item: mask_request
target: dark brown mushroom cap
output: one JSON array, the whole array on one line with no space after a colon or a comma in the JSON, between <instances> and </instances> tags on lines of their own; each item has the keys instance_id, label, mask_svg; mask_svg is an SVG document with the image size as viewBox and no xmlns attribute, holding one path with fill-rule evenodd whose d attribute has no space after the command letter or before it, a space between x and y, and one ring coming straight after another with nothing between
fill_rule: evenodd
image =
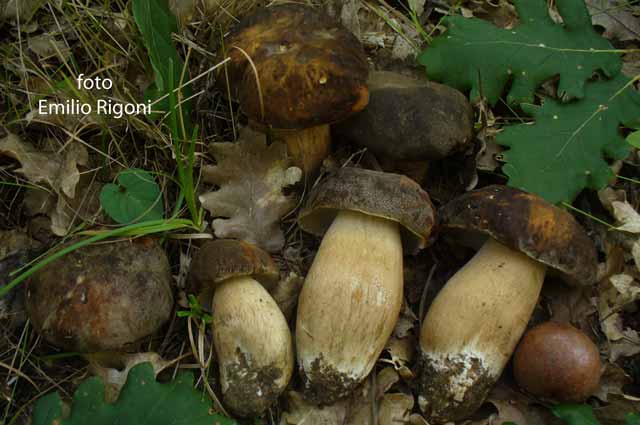
<instances>
[{"instance_id":1,"label":"dark brown mushroom cap","mask_svg":"<svg viewBox=\"0 0 640 425\"><path fill-rule=\"evenodd\" d=\"M284 4L260 9L243 19L234 30L226 44L226 52L232 60L227 67L231 87L248 117L257 123L279 129L299 129L337 122L364 108L368 101L367 79L368 66L364 50L355 36L331 18L308 6L297 4ZM247 58L247 54L255 67L260 84L260 90L256 84L256 73ZM227 82L222 71L217 78L222 82ZM262 93L262 104L258 93Z\"/></svg>"},{"instance_id":2,"label":"dark brown mushroom cap","mask_svg":"<svg viewBox=\"0 0 640 425\"><path fill-rule=\"evenodd\" d=\"M268 291L279 279L279 269L268 254L256 246L242 241L226 239L205 242L192 262L189 275L189 292L196 294L209 290L217 284L230 278L244 276L251 276L260 282Z\"/></svg>"},{"instance_id":3,"label":"dark brown mushroom cap","mask_svg":"<svg viewBox=\"0 0 640 425\"><path fill-rule=\"evenodd\" d=\"M350 210L395 221L402 225L404 247L409 252L414 252L425 247L435 223L434 208L428 195L417 183L403 175L356 168L347 167L338 170L313 189L298 219L299 225L307 232L320 236L327 230L340 210Z\"/></svg>"},{"instance_id":4,"label":"dark brown mushroom cap","mask_svg":"<svg viewBox=\"0 0 640 425\"><path fill-rule=\"evenodd\" d=\"M172 281L168 260L162 248L152 238L143 238L132 241L113 242L83 247L48 265L37 273L28 281L26 303L26 309L30 319L37 331L49 342L64 349L83 353L120 350L154 333L170 318L173 306Z\"/></svg>"},{"instance_id":5,"label":"dark brown mushroom cap","mask_svg":"<svg viewBox=\"0 0 640 425\"><path fill-rule=\"evenodd\" d=\"M377 155L398 160L422 160L443 158L470 145L473 133L473 113L472 108L465 96L455 89L436 83L424 80L419 80L394 72L379 71L371 73L368 82L370 97L368 106L362 111L343 122L336 125L334 129L337 134L343 136L357 144L368 148Z\"/></svg>"},{"instance_id":6,"label":"dark brown mushroom cap","mask_svg":"<svg viewBox=\"0 0 640 425\"><path fill-rule=\"evenodd\" d=\"M581 403L598 390L601 374L601 362L598 348L587 335L569 324L554 322L546 322L533 328L526 333L520 342L513 358L513 365L514 375L519 385L529 392L537 396L550 398L563 402Z\"/></svg>"},{"instance_id":7,"label":"dark brown mushroom cap","mask_svg":"<svg viewBox=\"0 0 640 425\"><path fill-rule=\"evenodd\" d=\"M593 283L596 277L597 265L596 249L583 228L579 225L571 214L537 196L512 187L495 185L469 192L450 202L439 210L441 225L445 231L475 231L489 236L512 249L519 251L559 272L567 283L578 285L588 285Z\"/></svg>"}]
</instances>

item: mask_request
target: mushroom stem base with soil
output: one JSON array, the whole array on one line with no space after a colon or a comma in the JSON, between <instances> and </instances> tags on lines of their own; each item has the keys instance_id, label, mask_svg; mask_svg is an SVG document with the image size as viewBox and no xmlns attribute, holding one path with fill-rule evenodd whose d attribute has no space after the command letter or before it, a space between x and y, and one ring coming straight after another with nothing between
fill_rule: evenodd
<instances>
[{"instance_id":1,"label":"mushroom stem base with soil","mask_svg":"<svg viewBox=\"0 0 640 425\"><path fill-rule=\"evenodd\" d=\"M490 238L470 261L451 278L435 299L424 321L420 339L421 351L420 408L435 421L439 422L462 419L479 407L498 378L524 331L538 299L545 276L545 266L524 254L510 249Z\"/></svg>"},{"instance_id":2,"label":"mushroom stem base with soil","mask_svg":"<svg viewBox=\"0 0 640 425\"><path fill-rule=\"evenodd\" d=\"M269 293L260 283L248 276L229 278L215 288L212 304L213 316L213 337L220 369L222 391L225 402L233 411L243 416L259 415L273 404L288 383L293 369L293 349L289 329L285 318L278 306Z\"/></svg>"},{"instance_id":3,"label":"mushroom stem base with soil","mask_svg":"<svg viewBox=\"0 0 640 425\"><path fill-rule=\"evenodd\" d=\"M291 158L294 165L302 169L305 176L311 176L318 171L323 161L329 154L331 141L329 125L321 125L300 130L274 130L274 136L278 139L284 141L287 145L288 154Z\"/></svg>"},{"instance_id":4,"label":"mushroom stem base with soil","mask_svg":"<svg viewBox=\"0 0 640 425\"><path fill-rule=\"evenodd\" d=\"M395 221L368 215L354 211L342 210L338 214L325 234L304 284L299 301L296 337L298 358L307 394L314 401L323 404L330 404L339 398L346 396L369 374L395 326L402 305L403 295L402 247L399 226Z\"/></svg>"}]
</instances>

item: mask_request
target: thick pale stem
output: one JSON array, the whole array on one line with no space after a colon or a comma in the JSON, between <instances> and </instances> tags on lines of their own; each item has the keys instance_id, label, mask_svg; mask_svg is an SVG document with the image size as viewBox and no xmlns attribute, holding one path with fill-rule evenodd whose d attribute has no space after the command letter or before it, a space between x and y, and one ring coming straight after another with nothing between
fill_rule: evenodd
<instances>
[{"instance_id":1,"label":"thick pale stem","mask_svg":"<svg viewBox=\"0 0 640 425\"><path fill-rule=\"evenodd\" d=\"M403 282L401 237L398 224L392 221L355 212L344 211L339 213L326 233L305 281L299 301L296 331L296 341L298 357L308 395L321 403L331 403L338 398L345 396L369 374L392 332L397 321L402 302Z\"/></svg>"},{"instance_id":2,"label":"thick pale stem","mask_svg":"<svg viewBox=\"0 0 640 425\"><path fill-rule=\"evenodd\" d=\"M422 352L421 407L434 421L442 422L464 418L478 408L501 373L526 327L537 301L545 275L545 266L522 253L509 249L490 238L472 259L447 282L432 304L422 326L420 341Z\"/></svg>"},{"instance_id":3,"label":"thick pale stem","mask_svg":"<svg viewBox=\"0 0 640 425\"><path fill-rule=\"evenodd\" d=\"M249 277L236 277L221 283L215 290L212 303L213 317L213 337L219 365L222 390L225 402L236 414L243 416L259 415L275 402L288 383L292 374L294 360L291 334L284 316L271 296L261 284Z\"/></svg>"},{"instance_id":4,"label":"thick pale stem","mask_svg":"<svg viewBox=\"0 0 640 425\"><path fill-rule=\"evenodd\" d=\"M315 174L320 168L324 159L329 155L331 139L330 138L330 129L329 125L322 125L298 131L280 131L276 132L276 137L282 140L287 144L288 154L292 159L293 164L303 170L306 177Z\"/></svg>"}]
</instances>

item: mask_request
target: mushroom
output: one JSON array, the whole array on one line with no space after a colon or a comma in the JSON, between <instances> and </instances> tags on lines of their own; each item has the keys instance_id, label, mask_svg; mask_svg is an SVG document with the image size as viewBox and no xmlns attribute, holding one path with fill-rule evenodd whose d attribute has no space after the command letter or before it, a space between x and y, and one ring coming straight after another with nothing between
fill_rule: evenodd
<instances>
[{"instance_id":1,"label":"mushroom","mask_svg":"<svg viewBox=\"0 0 640 425\"><path fill-rule=\"evenodd\" d=\"M468 147L473 139L473 109L464 95L455 89L429 81L416 79L396 72L377 71L371 73L367 82L370 93L369 104L364 110L335 126L335 132L357 144L369 148L388 168L415 169L416 162L423 164L427 161L441 159Z\"/></svg>"},{"instance_id":2,"label":"mushroom","mask_svg":"<svg viewBox=\"0 0 640 425\"><path fill-rule=\"evenodd\" d=\"M598 389L601 375L601 364L598 348L584 333L569 324L554 322L546 322L535 327L528 331L521 340L514 355L513 368L516 380L521 387L533 395L554 399L561 402L583 402Z\"/></svg>"},{"instance_id":3,"label":"mushroom","mask_svg":"<svg viewBox=\"0 0 640 425\"><path fill-rule=\"evenodd\" d=\"M339 121L364 108L368 102L368 90L366 84L368 65L364 51L357 38L339 23L311 7L298 4L282 4L266 8L261 8L243 19L230 35L226 48L231 62L226 67L232 95L238 99L243 110L254 126L271 128L276 138L285 141L294 164L299 167L308 175L318 169L330 148L329 124ZM226 84L227 80L221 72L219 83Z\"/></svg>"},{"instance_id":4,"label":"mushroom","mask_svg":"<svg viewBox=\"0 0 640 425\"><path fill-rule=\"evenodd\" d=\"M111 242L83 247L68 254L62 260L49 264L28 280L26 295L26 311L36 330L50 343L67 350L82 353L125 351L155 332L170 318L173 307L172 280L168 260L163 250L156 241L150 238L142 238L129 241Z\"/></svg>"},{"instance_id":5,"label":"mushroom","mask_svg":"<svg viewBox=\"0 0 640 425\"><path fill-rule=\"evenodd\" d=\"M254 245L234 240L215 240L204 244L194 259L190 272L190 291L212 301L213 339L218 361L224 403L238 416L253 416L262 414L275 402L290 381L294 362L291 334L284 316L266 288L271 288L278 280L279 274L278 269L268 254Z\"/></svg>"},{"instance_id":6,"label":"mushroom","mask_svg":"<svg viewBox=\"0 0 640 425\"><path fill-rule=\"evenodd\" d=\"M369 374L392 332L398 318L403 298L403 241L407 250L413 252L424 247L434 224L434 211L428 195L417 183L401 175L354 168L342 168L315 187L299 217L299 225L306 231L319 236L324 236L301 291L297 315L296 338L298 361L307 396L317 403L330 404L339 398L346 396Z\"/></svg>"},{"instance_id":7,"label":"mushroom","mask_svg":"<svg viewBox=\"0 0 640 425\"><path fill-rule=\"evenodd\" d=\"M459 420L473 413L481 404L504 368L524 330L536 304L548 268L557 271L568 283L588 285L594 281L597 267L596 252L594 245L572 215L532 194L508 186L490 186L465 194L444 206L440 211L442 229L455 233L489 237L472 259L449 280L433 301L423 323L420 336L421 368L419 404L426 415L435 423Z\"/></svg>"}]
</instances>

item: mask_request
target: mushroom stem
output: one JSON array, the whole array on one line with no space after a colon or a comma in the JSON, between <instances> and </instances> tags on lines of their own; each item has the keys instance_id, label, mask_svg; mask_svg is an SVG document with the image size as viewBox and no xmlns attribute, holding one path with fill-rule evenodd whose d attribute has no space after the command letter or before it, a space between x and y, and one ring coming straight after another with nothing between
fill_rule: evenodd
<instances>
[{"instance_id":1,"label":"mushroom stem","mask_svg":"<svg viewBox=\"0 0 640 425\"><path fill-rule=\"evenodd\" d=\"M219 365L221 385L225 403L237 414L243 416L252 416L261 414L274 403L289 382L292 373L294 360L291 335L285 318L278 306L265 288L251 277L243 276L228 279L220 284L215 290L212 303L213 317L213 338Z\"/></svg>"},{"instance_id":2,"label":"mushroom stem","mask_svg":"<svg viewBox=\"0 0 640 425\"><path fill-rule=\"evenodd\" d=\"M420 344L422 352L419 402L422 410L436 422L444 422L458 420L470 415L481 405L489 391L502 372L525 328L537 302L545 274L545 266L521 253L510 249L490 238L470 261L449 280L433 302L421 328Z\"/></svg>"},{"instance_id":3,"label":"mushroom stem","mask_svg":"<svg viewBox=\"0 0 640 425\"><path fill-rule=\"evenodd\" d=\"M331 139L330 136L330 125L321 125L313 127L296 131L278 130L274 133L276 137L283 140L287 145L288 153L291 158L294 165L302 169L306 177L315 174L319 169L324 159L329 155Z\"/></svg>"},{"instance_id":4,"label":"mushroom stem","mask_svg":"<svg viewBox=\"0 0 640 425\"><path fill-rule=\"evenodd\" d=\"M296 340L298 359L308 396L318 403L329 404L347 395L369 374L392 332L400 312L403 298L403 263L401 238L398 224L393 221L356 212L343 210L338 214L325 234L305 282L299 300L296 333Z\"/></svg>"}]
</instances>

